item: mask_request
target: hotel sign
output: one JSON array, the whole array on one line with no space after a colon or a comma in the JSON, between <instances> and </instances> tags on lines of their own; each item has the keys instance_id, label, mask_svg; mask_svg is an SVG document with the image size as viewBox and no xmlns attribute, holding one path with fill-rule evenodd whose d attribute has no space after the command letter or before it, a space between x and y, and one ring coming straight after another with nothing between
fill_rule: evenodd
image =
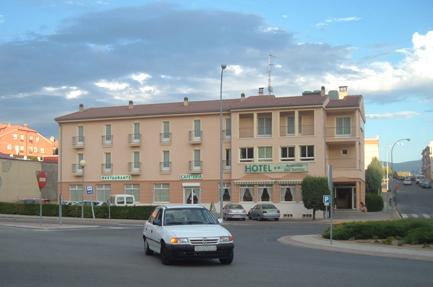
<instances>
[{"instance_id":1,"label":"hotel sign","mask_svg":"<svg viewBox=\"0 0 433 287\"><path fill-rule=\"evenodd\" d=\"M184 174L180 176L180 179L183 180L199 180L203 178L202 175L203 174Z\"/></svg>"},{"instance_id":2,"label":"hotel sign","mask_svg":"<svg viewBox=\"0 0 433 287\"><path fill-rule=\"evenodd\" d=\"M246 165L245 168L245 173L272 173L303 172L307 172L308 170L308 165L305 163L279 163L277 164L254 164Z\"/></svg>"},{"instance_id":3,"label":"hotel sign","mask_svg":"<svg viewBox=\"0 0 433 287\"><path fill-rule=\"evenodd\" d=\"M105 176L101 176L101 180L104 181L130 181L132 179L130 175L107 175Z\"/></svg>"}]
</instances>

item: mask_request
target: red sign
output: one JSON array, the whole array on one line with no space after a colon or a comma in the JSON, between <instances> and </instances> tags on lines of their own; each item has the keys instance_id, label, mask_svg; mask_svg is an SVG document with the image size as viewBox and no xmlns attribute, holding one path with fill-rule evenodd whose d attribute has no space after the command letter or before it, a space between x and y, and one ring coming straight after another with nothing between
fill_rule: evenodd
<instances>
[{"instance_id":1,"label":"red sign","mask_svg":"<svg viewBox=\"0 0 433 287\"><path fill-rule=\"evenodd\" d=\"M42 170L37 173L37 178L39 189L41 190L46 186L47 182L47 176L45 172L45 171Z\"/></svg>"}]
</instances>

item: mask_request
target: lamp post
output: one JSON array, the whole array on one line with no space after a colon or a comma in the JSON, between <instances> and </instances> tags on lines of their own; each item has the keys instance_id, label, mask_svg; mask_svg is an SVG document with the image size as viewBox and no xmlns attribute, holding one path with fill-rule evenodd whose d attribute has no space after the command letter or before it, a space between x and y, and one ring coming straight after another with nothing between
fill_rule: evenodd
<instances>
[{"instance_id":1,"label":"lamp post","mask_svg":"<svg viewBox=\"0 0 433 287\"><path fill-rule=\"evenodd\" d=\"M393 150L397 143L404 141L408 141L409 143L410 139L411 138L404 138L400 139L397 139L399 140L395 141L391 148L391 172L393 173L394 172L393 163ZM391 179L393 179L393 174L392 174L391 175Z\"/></svg>"},{"instance_id":2,"label":"lamp post","mask_svg":"<svg viewBox=\"0 0 433 287\"><path fill-rule=\"evenodd\" d=\"M83 175L82 176L82 194L81 211L81 218L84 218L84 173L85 175L84 170L86 163L87 162L83 159L81 160L80 160L79 164L82 170Z\"/></svg>"},{"instance_id":3,"label":"lamp post","mask_svg":"<svg viewBox=\"0 0 433 287\"><path fill-rule=\"evenodd\" d=\"M221 66L220 91L220 109L219 113L220 129L220 182L219 186L220 196L220 217L222 220L223 216L223 110L222 91L223 77L223 73L227 66L223 64Z\"/></svg>"}]
</instances>

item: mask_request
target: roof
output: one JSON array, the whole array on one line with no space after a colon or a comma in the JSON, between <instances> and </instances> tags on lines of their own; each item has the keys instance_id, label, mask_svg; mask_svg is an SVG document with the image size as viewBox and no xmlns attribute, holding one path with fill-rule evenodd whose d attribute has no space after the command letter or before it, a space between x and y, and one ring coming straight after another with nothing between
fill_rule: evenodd
<instances>
[{"instance_id":1,"label":"roof","mask_svg":"<svg viewBox=\"0 0 433 287\"><path fill-rule=\"evenodd\" d=\"M356 107L360 107L362 99L362 96L360 95L355 95L353 96L347 96L344 98L340 100L341 99L330 99L329 102L326 107L329 108L339 108Z\"/></svg>"},{"instance_id":2,"label":"roof","mask_svg":"<svg viewBox=\"0 0 433 287\"><path fill-rule=\"evenodd\" d=\"M204 208L204 206L200 204L181 204L177 205L163 205L161 206L167 208L165 209L169 209L186 208Z\"/></svg>"},{"instance_id":3,"label":"roof","mask_svg":"<svg viewBox=\"0 0 433 287\"><path fill-rule=\"evenodd\" d=\"M215 113L219 112L220 104L219 100L209 100L207 101L189 101L187 105L182 102L147 104L133 105L131 109L128 105L124 106L99 107L86 109L55 118L57 122L81 120L86 120L111 118L157 116L166 115L176 115L202 113ZM287 97L276 97L272 95L260 95L243 98L223 100L223 111L227 111L262 108L293 107L306 106L310 107L315 106L323 106L327 104L328 96L310 95ZM359 107L361 96L357 96L353 99L349 96L342 100L333 100L331 107L337 106L346 107ZM338 103L343 100L344 104Z\"/></svg>"}]
</instances>

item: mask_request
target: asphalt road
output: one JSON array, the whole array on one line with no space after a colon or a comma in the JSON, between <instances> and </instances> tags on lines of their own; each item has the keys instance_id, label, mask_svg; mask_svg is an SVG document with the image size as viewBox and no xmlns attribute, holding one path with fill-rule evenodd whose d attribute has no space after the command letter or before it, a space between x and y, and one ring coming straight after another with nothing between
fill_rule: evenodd
<instances>
[{"instance_id":1,"label":"asphalt road","mask_svg":"<svg viewBox=\"0 0 433 287\"><path fill-rule=\"evenodd\" d=\"M433 218L433 189L421 189L418 185L414 184L410 185L404 185L399 181L400 187L397 192L396 196L396 200L397 206L403 218Z\"/></svg>"},{"instance_id":2,"label":"asphalt road","mask_svg":"<svg viewBox=\"0 0 433 287\"><path fill-rule=\"evenodd\" d=\"M235 223L227 225L236 238L235 259L233 265L225 266L211 260L199 261L190 261L171 266L162 265L158 256L144 256L140 226L103 226L51 231L10 227L0 225L0 286L45 286L207 286L349 286L394 286L432 286L433 276L431 262L417 261L331 252L285 245L281 244L276 241L281 236L291 234L312 234L321 232L325 226L320 224L305 222L257 222Z\"/></svg>"}]
</instances>

